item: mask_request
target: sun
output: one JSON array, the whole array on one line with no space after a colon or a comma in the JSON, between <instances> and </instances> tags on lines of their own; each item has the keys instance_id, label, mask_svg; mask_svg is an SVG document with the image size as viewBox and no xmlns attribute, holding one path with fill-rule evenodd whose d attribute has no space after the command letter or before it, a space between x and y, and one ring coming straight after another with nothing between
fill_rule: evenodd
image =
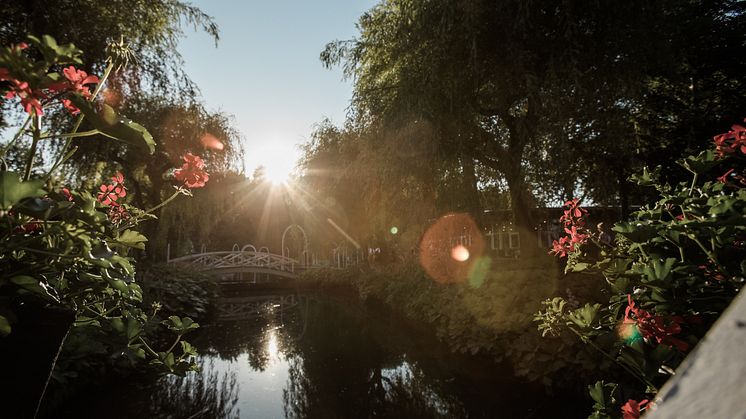
<instances>
[{"instance_id":1,"label":"sun","mask_svg":"<svg viewBox=\"0 0 746 419\"><path fill-rule=\"evenodd\" d=\"M294 172L300 156L300 152L298 147L291 144L287 141L273 140L275 141L268 141L253 148L253 152L247 155L247 167L254 167L260 170L261 176L265 181L274 185L280 185L289 183Z\"/></svg>"},{"instance_id":2,"label":"sun","mask_svg":"<svg viewBox=\"0 0 746 419\"><path fill-rule=\"evenodd\" d=\"M281 160L272 160L274 161L267 162L263 164L264 168L264 175L265 179L275 185L284 184L290 180L294 167L294 163Z\"/></svg>"}]
</instances>

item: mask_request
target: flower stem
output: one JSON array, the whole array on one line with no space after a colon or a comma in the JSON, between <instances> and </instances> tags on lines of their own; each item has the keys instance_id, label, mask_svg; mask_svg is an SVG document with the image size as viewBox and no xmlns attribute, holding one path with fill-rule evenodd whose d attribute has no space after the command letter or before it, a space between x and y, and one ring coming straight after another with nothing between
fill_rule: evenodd
<instances>
[{"instance_id":1,"label":"flower stem","mask_svg":"<svg viewBox=\"0 0 746 419\"><path fill-rule=\"evenodd\" d=\"M145 215L149 214L161 208L166 205L173 200L178 196L185 193L182 189L176 189L178 190L165 200L159 204L147 210L142 213L135 219L126 225L122 226L116 230L120 232L125 230L134 226L138 223L140 218Z\"/></svg>"},{"instance_id":2,"label":"flower stem","mask_svg":"<svg viewBox=\"0 0 746 419\"><path fill-rule=\"evenodd\" d=\"M67 138L54 164L45 177L45 179L49 179L54 171L70 157L65 155L73 140L73 135L77 133L85 117L84 113L81 113L76 122L71 132L67 134ZM91 96L88 100L90 102L94 101L97 95L98 95L106 81L110 75L114 67L113 61L110 61L105 70L104 73Z\"/></svg>"},{"instance_id":3,"label":"flower stem","mask_svg":"<svg viewBox=\"0 0 746 419\"><path fill-rule=\"evenodd\" d=\"M154 207L150 209L145 211L142 215L148 214L153 212L168 204L171 201L183 193L181 189L179 189L175 192L168 198L159 204Z\"/></svg>"},{"instance_id":4,"label":"flower stem","mask_svg":"<svg viewBox=\"0 0 746 419\"><path fill-rule=\"evenodd\" d=\"M690 188L689 195L690 196L693 194L694 188L698 179L698 174L696 173L694 173L692 183Z\"/></svg>"},{"instance_id":5,"label":"flower stem","mask_svg":"<svg viewBox=\"0 0 746 419\"><path fill-rule=\"evenodd\" d=\"M35 155L38 142L40 138L41 120L38 115L33 115L33 126L32 131L33 137L32 142L27 158L24 175L24 181L28 181L30 179L31 173L33 166L33 162Z\"/></svg>"},{"instance_id":6,"label":"flower stem","mask_svg":"<svg viewBox=\"0 0 746 419\"><path fill-rule=\"evenodd\" d=\"M4 158L8 151L12 146L22 135L25 131L28 125L32 118L30 114L26 119L24 123L14 136L3 149L0 153L0 158Z\"/></svg>"}]
</instances>

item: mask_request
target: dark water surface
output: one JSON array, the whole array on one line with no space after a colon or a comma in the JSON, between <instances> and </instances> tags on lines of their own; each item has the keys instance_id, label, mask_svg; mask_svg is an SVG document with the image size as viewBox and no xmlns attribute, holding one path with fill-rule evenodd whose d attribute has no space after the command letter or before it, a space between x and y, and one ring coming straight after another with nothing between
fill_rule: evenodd
<instances>
[{"instance_id":1,"label":"dark water surface","mask_svg":"<svg viewBox=\"0 0 746 419\"><path fill-rule=\"evenodd\" d=\"M584 417L578 408L556 396L548 397L541 387L524 383L512 376L510 369L497 367L484 360L451 353L427 331L409 324L383 307L363 303L350 295L279 293L265 292L261 295L244 292L222 297L219 319L202 327L199 335L189 339L199 348L202 371L183 378L164 378L148 383L123 383L112 395L96 395L96 401L85 405L108 418L222 418L364 418L375 417L398 418L543 418Z\"/></svg>"}]
</instances>

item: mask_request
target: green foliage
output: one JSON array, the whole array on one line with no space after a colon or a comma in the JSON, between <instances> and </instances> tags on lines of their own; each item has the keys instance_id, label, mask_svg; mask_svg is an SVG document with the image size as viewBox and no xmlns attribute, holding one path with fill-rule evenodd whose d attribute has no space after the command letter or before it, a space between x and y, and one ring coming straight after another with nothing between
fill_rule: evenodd
<instances>
[{"instance_id":1,"label":"green foliage","mask_svg":"<svg viewBox=\"0 0 746 419\"><path fill-rule=\"evenodd\" d=\"M148 314L142 308L143 292L135 277L135 260L130 250L143 248L147 238L133 229L151 210L143 212L125 204L122 174L114 177L114 184L101 184L97 198L86 190L59 189L47 180L69 154L53 156L55 164L39 178L32 179L37 142L49 138L72 138L104 132L111 138L153 146L152 138L145 128L118 117L111 109L98 109L92 105L96 95L69 84L53 87L52 83L61 80L56 65L76 61L80 51L71 45L59 45L50 37L30 38L43 59L34 62L19 46L0 49L0 66L7 77L18 85L28 81L32 94L39 96L38 108L27 108L31 125L25 124L0 157L4 157L15 141L27 135L32 137L32 146L28 151L24 173L20 174L4 170L0 172L0 278L0 334L12 333L18 307L32 307L42 311L47 306L74 312L73 335L81 334L80 344L94 352L109 351L132 363L149 358L166 372L181 373L194 368L193 350L183 345L180 356L173 353L183 335L197 327L189 318L173 318L167 325L176 338L166 351L157 352L147 339L155 312ZM73 102L81 106L82 113L73 131L68 133L42 132L41 112L59 100L81 91L88 93L89 100L73 95ZM99 121L101 130L78 132L83 116L88 120ZM41 93L44 88L59 93L53 99ZM121 202L112 202L107 196L117 194ZM177 188L175 196L188 191ZM99 344L85 343L99 338ZM111 63L105 74L110 75Z\"/></svg>"},{"instance_id":2,"label":"green foliage","mask_svg":"<svg viewBox=\"0 0 746 419\"><path fill-rule=\"evenodd\" d=\"M210 309L218 294L218 288L213 278L193 271L186 271L176 268L163 265L155 265L146 268L140 280L142 286L146 304L159 303L162 307L162 312L167 315L185 315L201 321L208 320Z\"/></svg>"},{"instance_id":3,"label":"green foliage","mask_svg":"<svg viewBox=\"0 0 746 419\"><path fill-rule=\"evenodd\" d=\"M12 172L0 172L0 210L6 211L15 205L19 204L23 199L42 196L46 193L42 188L43 182L39 180L22 181L19 174Z\"/></svg>"},{"instance_id":4,"label":"green foliage","mask_svg":"<svg viewBox=\"0 0 746 419\"><path fill-rule=\"evenodd\" d=\"M148 89L175 96L195 97L196 87L183 71L183 60L177 49L178 41L183 35L183 29L189 27L202 30L217 42L219 33L217 26L212 18L193 5L175 0L136 1L122 0L53 0L38 4L17 0L4 1L0 14L4 29L0 33L0 45L22 42L28 33L48 34L52 37L42 37L41 41L46 42L49 48L42 48L42 53L51 48L64 49L52 43L54 38L68 40L86 52L85 58L91 69L102 69L111 53L109 42L127 39L136 51L136 59L130 61L127 73L122 79L130 92Z\"/></svg>"},{"instance_id":5,"label":"green foliage","mask_svg":"<svg viewBox=\"0 0 746 419\"><path fill-rule=\"evenodd\" d=\"M591 240L576 247L569 257L566 272L580 272L603 278L611 290L608 300L601 304L588 304L577 310L566 310L564 300L555 298L544 303L545 309L535 317L543 334L557 333L563 329L570 330L625 370L628 377L638 381L618 386L623 393L654 394L740 290L746 280L745 260L746 256L746 192L744 180L746 156L736 149L746 130L736 125L731 132L717 137L718 153L707 151L681 160L679 164L692 174L692 181L671 185L660 180L660 168L634 177L640 186L654 187L659 199L633 213L630 220L617 223L611 230L617 235L615 241L604 240L601 233L590 234ZM618 417L620 398L601 397L602 389L612 386L598 383L590 392L596 402L594 417ZM723 139L734 138L733 152L725 154ZM625 378L613 374L610 378L617 381Z\"/></svg>"},{"instance_id":6,"label":"green foliage","mask_svg":"<svg viewBox=\"0 0 746 419\"><path fill-rule=\"evenodd\" d=\"M493 204L511 207L524 244L535 239L529 208L568 199L579 191L598 204L619 206L624 218L632 206L646 201L651 192L628 182L629 175L644 165L664 165L666 178L675 183L687 173L673 164L676 159L703 148L699 139L746 108L743 68L745 53L732 60L733 51L745 51L744 8L737 1L687 2L682 1L593 3L582 1L477 1L388 0L379 2L359 18L360 35L355 39L330 42L320 56L324 66L340 65L354 84L351 113L344 127L331 129L323 123L306 150L309 188L344 206L345 213L371 213L354 227L380 234L392 220L427 219L448 211L469 211L477 218ZM417 223L403 222L416 230Z\"/></svg>"},{"instance_id":7,"label":"green foliage","mask_svg":"<svg viewBox=\"0 0 746 419\"><path fill-rule=\"evenodd\" d=\"M116 111L106 103L100 104L101 110L94 109L96 105L75 94L71 99L75 105L86 117L87 122L94 126L98 133L131 145L142 147L150 154L154 154L156 144L151 134L141 125L118 115Z\"/></svg>"}]
</instances>

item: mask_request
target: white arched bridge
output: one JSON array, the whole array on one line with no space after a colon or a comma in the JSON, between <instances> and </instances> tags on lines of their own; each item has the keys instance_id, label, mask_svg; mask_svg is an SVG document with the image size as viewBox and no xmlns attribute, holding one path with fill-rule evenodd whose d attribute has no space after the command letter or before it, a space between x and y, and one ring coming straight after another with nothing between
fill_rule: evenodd
<instances>
[{"instance_id":1,"label":"white arched bridge","mask_svg":"<svg viewBox=\"0 0 746 419\"><path fill-rule=\"evenodd\" d=\"M257 248L250 244L240 247L236 243L230 251L217 251L207 252L204 245L199 253L188 255L173 259L170 258L170 243L167 248L167 263L186 269L221 275L221 283L255 283L264 276L266 279L270 276L297 279L300 272L308 269L325 267L330 268L343 269L358 263L362 259L359 250L354 254L349 253L346 246L340 245L332 251L331 260L319 260L315 254L311 254L308 240L304 229L295 223L285 229L282 236L281 245L282 255L271 253L267 247ZM246 274L252 274L247 279Z\"/></svg>"},{"instance_id":2,"label":"white arched bridge","mask_svg":"<svg viewBox=\"0 0 746 419\"><path fill-rule=\"evenodd\" d=\"M251 245L247 245L240 249L236 245L232 251L203 252L168 260L168 263L187 269L203 272L217 273L225 277L231 274L242 274L246 273L263 274L295 279L300 271L308 268L307 264L302 264L296 259L286 256L270 253L266 247L258 250Z\"/></svg>"}]
</instances>

